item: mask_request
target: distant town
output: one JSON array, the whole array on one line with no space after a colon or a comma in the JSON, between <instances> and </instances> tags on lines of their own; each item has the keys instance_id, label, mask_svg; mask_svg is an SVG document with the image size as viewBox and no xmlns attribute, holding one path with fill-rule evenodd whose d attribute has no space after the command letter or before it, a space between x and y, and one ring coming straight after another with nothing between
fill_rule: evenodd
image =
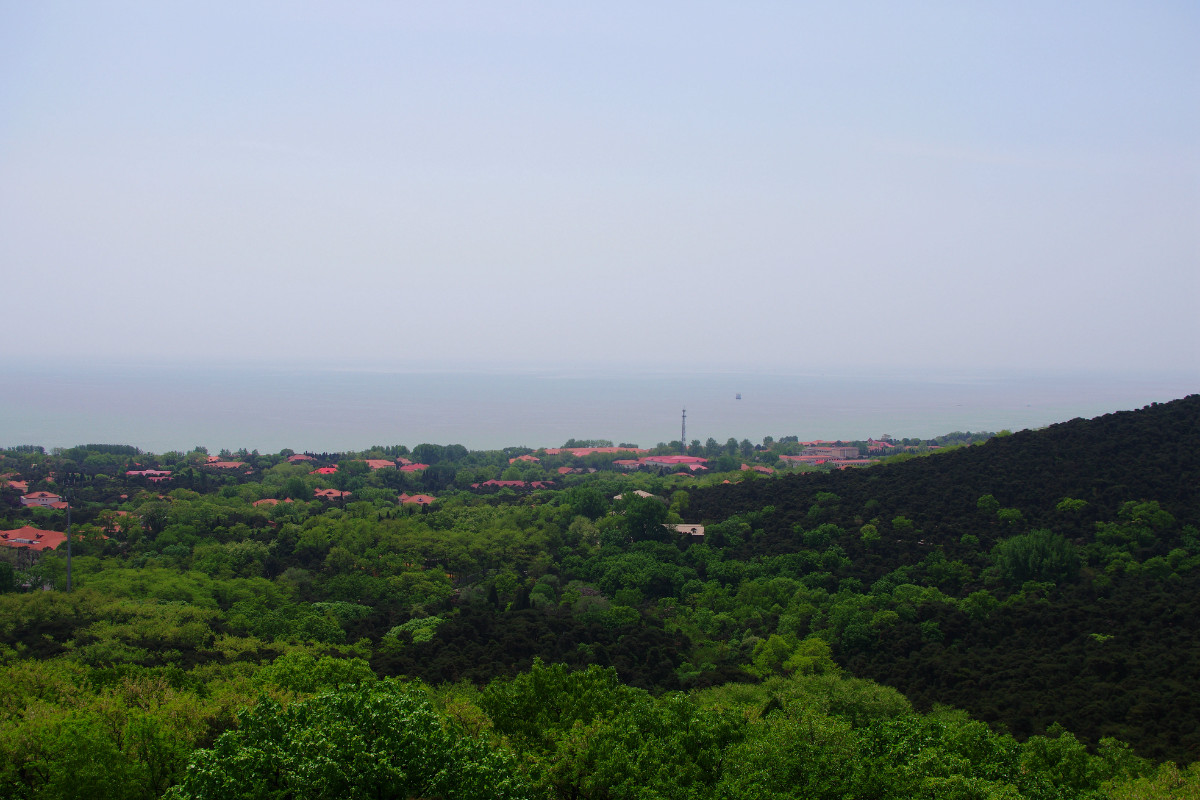
<instances>
[{"instance_id":1,"label":"distant town","mask_svg":"<svg viewBox=\"0 0 1200 800\"><path fill-rule=\"evenodd\" d=\"M647 495L673 489L803 472L859 468L986 440L994 433L952 433L932 440L896 439L886 435L859 441L799 440L797 436L767 437L758 445L747 440L672 442L649 448L603 440L570 440L560 447L519 447L473 452L460 445L419 444L411 450L401 445L344 453L228 451L210 455L203 447L190 452L146 453L128 445L90 445L49 451L33 445L0 450L0 513L21 524L0 532L0 549L29 553L17 566L28 566L30 557L65 543L68 505L72 502L76 535L102 541L128 532L134 519L145 525L144 503L168 499L175 490L190 492L232 491L263 512L279 504L383 502L410 509L434 506L449 495L499 495L569 488L600 480L609 489L615 480ZM688 525L681 518L667 524Z\"/></svg>"}]
</instances>

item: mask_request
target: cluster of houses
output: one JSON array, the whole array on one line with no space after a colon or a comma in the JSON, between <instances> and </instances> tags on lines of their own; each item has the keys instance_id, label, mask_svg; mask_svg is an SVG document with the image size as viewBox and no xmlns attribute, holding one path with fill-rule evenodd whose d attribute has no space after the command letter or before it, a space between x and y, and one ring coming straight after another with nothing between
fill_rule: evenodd
<instances>
[{"instance_id":1,"label":"cluster of houses","mask_svg":"<svg viewBox=\"0 0 1200 800\"><path fill-rule=\"evenodd\" d=\"M596 455L625 456L612 462L616 468L628 471L643 471L700 473L708 470L708 458L688 455L650 455L648 450L630 447L579 447L575 448L547 448L537 451L547 456L568 456L579 458ZM803 449L799 454L779 456L783 462L793 464L824 465L833 468L859 467L877 463L877 458L862 458L859 447L826 441L801 442ZM37 551L55 549L67 538L64 533L27 527L0 532L0 547L21 548ZM60 495L46 491L28 492L28 483L17 479L14 473L0 475L0 483L24 493L20 498L21 505L65 510L68 505ZM530 490L554 488L554 481L488 480L471 484L472 489L485 492L503 489ZM405 472L418 472L428 469L430 465L401 458L392 459L362 459L371 470L396 469ZM125 476L162 484L173 479L171 470L142 468L126 470ZM221 470L247 470L248 463L209 455L204 466ZM429 506L437 501L433 495L403 492L396 500L401 505ZM887 455L902 448L885 439L867 441L867 455ZM313 499L343 502L351 497L351 491L314 488ZM666 526L673 530L699 537L704 535L703 526L681 524ZM558 466L558 475L597 472L595 467ZM770 466L741 463L741 470L771 475L775 472ZM318 458L305 454L293 454L286 459L290 464L316 462ZM521 462L540 463L539 455L525 454L508 459L510 464ZM317 466L309 474L329 475L338 473L338 466ZM276 505L293 501L268 498L252 503L256 507Z\"/></svg>"},{"instance_id":2,"label":"cluster of houses","mask_svg":"<svg viewBox=\"0 0 1200 800\"><path fill-rule=\"evenodd\" d=\"M405 458L398 458L394 460L382 459L360 459L372 470L391 468L397 468L402 472L419 472L429 468L428 464L414 462ZM336 474L339 470L338 465L330 465L311 470L309 474L326 475ZM294 455L287 458L289 463L295 463L315 460L312 456L304 455Z\"/></svg>"},{"instance_id":3,"label":"cluster of houses","mask_svg":"<svg viewBox=\"0 0 1200 800\"><path fill-rule=\"evenodd\" d=\"M583 447L579 448L544 448L541 452L548 456L566 455L578 458L599 454L612 455L633 455L641 457L616 459L612 462L617 468L627 470L672 470L681 466L693 472L706 470L706 458L694 456L681 455L649 456L649 450L631 447ZM540 458L530 453L509 459L510 464L520 461L539 462ZM558 468L559 474L568 474L594 470L567 466Z\"/></svg>"},{"instance_id":4,"label":"cluster of houses","mask_svg":"<svg viewBox=\"0 0 1200 800\"><path fill-rule=\"evenodd\" d=\"M840 469L865 466L878 463L878 459L861 458L858 446L845 446L822 441L804 442L804 448L800 454L779 456L782 461L793 464L825 465ZM886 442L876 442L872 440L869 444L869 452L882 453L893 446ZM872 445L880 449L870 449Z\"/></svg>"},{"instance_id":5,"label":"cluster of houses","mask_svg":"<svg viewBox=\"0 0 1200 800\"><path fill-rule=\"evenodd\" d=\"M30 552L38 552L55 549L66 540L66 534L58 531L40 529L28 526L10 530L0 530L0 548L8 548ZM15 473L9 473L0 477L0 484L25 493L20 496L20 504L25 507L38 507L59 510L67 509L68 504L60 495L46 491L36 491L28 494L28 482L16 479Z\"/></svg>"},{"instance_id":6,"label":"cluster of houses","mask_svg":"<svg viewBox=\"0 0 1200 800\"><path fill-rule=\"evenodd\" d=\"M843 468L865 466L877 463L877 459L860 457L860 448L827 441L803 442L804 448L799 455L785 455L780 458L786 463L798 464L825 465L834 468ZM708 458L688 455L645 455L637 458L623 458L612 461L616 468L628 471L645 470L662 472L671 471L684 471L696 473L708 470ZM548 455L568 454L579 457L596 453L645 453L649 451L621 448L548 448L543 451ZM896 446L885 440L868 440L868 454L889 454ZM744 471L754 471L764 474L774 474L775 470L764 465L752 465L743 463L740 469ZM519 461L539 461L535 455L524 455L509 459L510 464ZM559 474L584 471L579 468L559 467Z\"/></svg>"}]
</instances>

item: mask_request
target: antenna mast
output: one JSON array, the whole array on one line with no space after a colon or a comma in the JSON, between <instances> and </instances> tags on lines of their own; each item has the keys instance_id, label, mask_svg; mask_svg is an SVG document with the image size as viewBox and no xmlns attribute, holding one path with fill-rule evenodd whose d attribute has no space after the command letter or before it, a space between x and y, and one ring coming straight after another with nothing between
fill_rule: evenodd
<instances>
[{"instance_id":1,"label":"antenna mast","mask_svg":"<svg viewBox=\"0 0 1200 800\"><path fill-rule=\"evenodd\" d=\"M686 424L686 408L684 408L682 412L681 444L681 451L685 456L687 453Z\"/></svg>"},{"instance_id":2,"label":"antenna mast","mask_svg":"<svg viewBox=\"0 0 1200 800\"><path fill-rule=\"evenodd\" d=\"M72 590L72 582L71 559L72 554L71 543L72 534L71 525L71 507L73 499L73 493L71 490L74 482L72 474L68 472L64 481L65 488L64 492L67 500L67 524L66 529L67 551L66 590L69 594Z\"/></svg>"}]
</instances>

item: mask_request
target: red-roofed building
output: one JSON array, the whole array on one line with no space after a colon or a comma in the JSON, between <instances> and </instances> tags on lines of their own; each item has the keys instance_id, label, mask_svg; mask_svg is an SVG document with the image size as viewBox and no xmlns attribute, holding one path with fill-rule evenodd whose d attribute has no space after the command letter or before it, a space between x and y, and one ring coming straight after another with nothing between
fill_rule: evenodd
<instances>
[{"instance_id":1,"label":"red-roofed building","mask_svg":"<svg viewBox=\"0 0 1200 800\"><path fill-rule=\"evenodd\" d=\"M696 456L678 455L662 455L658 456L650 456L640 459L641 462L653 464L703 464L707 462L706 458Z\"/></svg>"},{"instance_id":2,"label":"red-roofed building","mask_svg":"<svg viewBox=\"0 0 1200 800\"><path fill-rule=\"evenodd\" d=\"M434 496L426 494L411 495L407 493L401 493L398 498L399 504L415 504L425 506L432 504L436 499Z\"/></svg>"},{"instance_id":3,"label":"red-roofed building","mask_svg":"<svg viewBox=\"0 0 1200 800\"><path fill-rule=\"evenodd\" d=\"M246 462L238 461L233 461L211 460L211 456L210 459L205 465L206 466L221 469L237 469L246 466Z\"/></svg>"},{"instance_id":4,"label":"red-roofed building","mask_svg":"<svg viewBox=\"0 0 1200 800\"><path fill-rule=\"evenodd\" d=\"M400 469L403 472L415 472L422 471L428 468L429 464L417 463L408 463L401 466Z\"/></svg>"},{"instance_id":5,"label":"red-roofed building","mask_svg":"<svg viewBox=\"0 0 1200 800\"><path fill-rule=\"evenodd\" d=\"M829 459L851 459L859 457L859 451L857 447L853 446L834 446L830 447L806 447L801 456L819 456Z\"/></svg>"},{"instance_id":6,"label":"red-roofed building","mask_svg":"<svg viewBox=\"0 0 1200 800\"><path fill-rule=\"evenodd\" d=\"M547 448L543 450L546 455L560 455L567 454L579 458L585 457L590 455L599 454L636 453L648 453L648 450L634 447L593 447L589 448Z\"/></svg>"},{"instance_id":7,"label":"red-roofed building","mask_svg":"<svg viewBox=\"0 0 1200 800\"><path fill-rule=\"evenodd\" d=\"M676 455L665 455L661 456L652 456L644 457L638 460L639 468L656 469L672 469L679 466L683 466L692 471L706 470L707 459L698 456Z\"/></svg>"},{"instance_id":8,"label":"red-roofed building","mask_svg":"<svg viewBox=\"0 0 1200 800\"><path fill-rule=\"evenodd\" d=\"M17 529L5 531L0 531L0 546L15 548L27 548L37 551L42 551L56 548L66 540L66 533L38 529L28 526Z\"/></svg>"},{"instance_id":9,"label":"red-roofed building","mask_svg":"<svg viewBox=\"0 0 1200 800\"><path fill-rule=\"evenodd\" d=\"M509 459L509 463L512 464L517 461L535 462L540 462L539 458L531 454L526 454Z\"/></svg>"},{"instance_id":10,"label":"red-roofed building","mask_svg":"<svg viewBox=\"0 0 1200 800\"><path fill-rule=\"evenodd\" d=\"M779 458L787 463L803 463L813 465L818 465L830 460L828 456L816 455L784 455Z\"/></svg>"},{"instance_id":11,"label":"red-roofed building","mask_svg":"<svg viewBox=\"0 0 1200 800\"><path fill-rule=\"evenodd\" d=\"M363 459L370 469L374 470L386 468L394 468L398 465L394 461L383 459Z\"/></svg>"},{"instance_id":12,"label":"red-roofed building","mask_svg":"<svg viewBox=\"0 0 1200 800\"><path fill-rule=\"evenodd\" d=\"M293 454L286 459L290 463L304 462L311 461L315 461L314 457L304 454Z\"/></svg>"},{"instance_id":13,"label":"red-roofed building","mask_svg":"<svg viewBox=\"0 0 1200 800\"><path fill-rule=\"evenodd\" d=\"M17 472L8 472L0 475L0 488L9 488L24 493L28 492L28 482L20 480Z\"/></svg>"},{"instance_id":14,"label":"red-roofed building","mask_svg":"<svg viewBox=\"0 0 1200 800\"><path fill-rule=\"evenodd\" d=\"M313 470L308 474L329 475L339 472L337 466L326 466Z\"/></svg>"},{"instance_id":15,"label":"red-roofed building","mask_svg":"<svg viewBox=\"0 0 1200 800\"><path fill-rule=\"evenodd\" d=\"M314 497L319 499L334 500L347 499L352 493L348 491L339 491L335 489L314 489Z\"/></svg>"},{"instance_id":16,"label":"red-roofed building","mask_svg":"<svg viewBox=\"0 0 1200 800\"><path fill-rule=\"evenodd\" d=\"M843 469L855 467L864 467L879 463L877 459L838 459L830 462L830 465L839 469Z\"/></svg>"},{"instance_id":17,"label":"red-roofed building","mask_svg":"<svg viewBox=\"0 0 1200 800\"><path fill-rule=\"evenodd\" d=\"M761 465L752 466L744 463L740 467L741 471L750 471L752 470L766 475L774 474L775 470L771 468Z\"/></svg>"},{"instance_id":18,"label":"red-roofed building","mask_svg":"<svg viewBox=\"0 0 1200 800\"><path fill-rule=\"evenodd\" d=\"M57 507L56 504L61 503L63 499L59 495L44 491L40 491L25 495L20 498L23 506ZM65 504L60 507L66 508Z\"/></svg>"}]
</instances>

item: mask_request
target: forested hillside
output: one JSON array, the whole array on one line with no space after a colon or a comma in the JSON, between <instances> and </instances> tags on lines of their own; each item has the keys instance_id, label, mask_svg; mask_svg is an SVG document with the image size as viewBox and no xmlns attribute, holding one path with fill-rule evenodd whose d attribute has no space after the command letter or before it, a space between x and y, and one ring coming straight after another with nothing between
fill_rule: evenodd
<instances>
[{"instance_id":1,"label":"forested hillside","mask_svg":"<svg viewBox=\"0 0 1200 800\"><path fill-rule=\"evenodd\" d=\"M458 445L389 446L358 453L145 453L124 445L90 445L49 453L35 446L0 450L0 528L14 537L0 556L0 795L21 797L222 797L244 795L608 798L1167 797L1200 793L1200 769L1176 769L1200 758L1200 694L1193 665L1200 662L1200 397L891 460L862 470L788 469L775 442L722 449L726 472L619 471L612 452L545 450L470 451ZM22 544L66 538L62 496L71 502L73 554L69 592L65 548Z\"/></svg>"},{"instance_id":2,"label":"forested hillside","mask_svg":"<svg viewBox=\"0 0 1200 800\"><path fill-rule=\"evenodd\" d=\"M898 687L921 707L947 702L1023 736L1057 722L1093 741L1110 734L1135 743L1146 754L1194 760L1200 753L1200 687L1194 677L1200 658L1200 576L1194 568L1200 518L1200 396L996 438L970 448L870 469L722 486L693 493L692 512L712 519L773 509L733 551L737 560L764 563L811 554L812 531L831 524L827 547L840 547L845 557L831 573L830 582L860 581L876 599L906 583L944 593L936 602L908 603L911 618L879 625L886 604L867 600L859 622L846 622L837 641L838 659L856 673Z\"/></svg>"}]
</instances>

